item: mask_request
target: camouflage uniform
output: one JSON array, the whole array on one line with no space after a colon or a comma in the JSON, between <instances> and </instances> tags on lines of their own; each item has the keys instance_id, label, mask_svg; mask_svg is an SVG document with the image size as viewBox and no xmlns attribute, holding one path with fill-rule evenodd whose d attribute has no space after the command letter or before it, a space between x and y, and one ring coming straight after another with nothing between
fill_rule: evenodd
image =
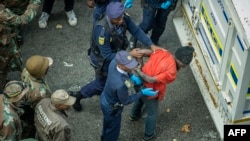
<instances>
[{"instance_id":1,"label":"camouflage uniform","mask_svg":"<svg viewBox=\"0 0 250 141\"><path fill-rule=\"evenodd\" d=\"M6 85L4 89L4 95L0 94L0 141L17 141L21 139L22 135L22 123L19 116L21 116L24 112L24 110L20 108L17 108L17 106L27 92L28 92L29 88L25 83L18 81L11 81L6 84Z\"/></svg>"},{"instance_id":2,"label":"camouflage uniform","mask_svg":"<svg viewBox=\"0 0 250 141\"><path fill-rule=\"evenodd\" d=\"M21 76L21 80L29 85L30 89L28 93L26 95L25 102L26 102L32 106L32 108L35 108L36 105L41 99L52 96L51 95L51 92L49 87L47 83L44 78L40 79L36 79L35 77L32 77L26 69L27 68L24 68Z\"/></svg>"},{"instance_id":3,"label":"camouflage uniform","mask_svg":"<svg viewBox=\"0 0 250 141\"><path fill-rule=\"evenodd\" d=\"M2 90L3 86L4 86L7 74L10 71L22 71L22 60L19 48L20 47L17 41L17 36L22 25L26 24L32 21L37 14L37 12L41 2L40 0L0 0L0 65L0 93Z\"/></svg>"},{"instance_id":4,"label":"camouflage uniform","mask_svg":"<svg viewBox=\"0 0 250 141\"><path fill-rule=\"evenodd\" d=\"M8 100L4 95L0 95L0 139L1 141L6 140L13 141L22 139L21 138L22 132L22 128L21 121L18 114L17 110L20 111L18 110L22 111L16 107L11 103Z\"/></svg>"},{"instance_id":5,"label":"camouflage uniform","mask_svg":"<svg viewBox=\"0 0 250 141\"><path fill-rule=\"evenodd\" d=\"M50 58L38 55L34 55L27 59L25 68L24 68L22 73L21 76L21 80L29 85L29 92L26 94L23 102L22 105L25 111L25 114L20 118L26 123L24 126L24 130L25 134L22 135L26 138L32 137L35 137L35 132L36 130L34 124L34 109L37 103L42 99L47 97L47 98L51 96L51 92L47 83L45 80L45 76L48 70L50 65L52 65L53 60Z\"/></svg>"},{"instance_id":6,"label":"camouflage uniform","mask_svg":"<svg viewBox=\"0 0 250 141\"><path fill-rule=\"evenodd\" d=\"M46 79L37 79L31 76L25 67L22 73L21 80L29 85L30 89L23 99L22 107L25 111L25 114L22 115L21 118L24 123L23 128L24 126L24 130L23 137L26 138L34 138L36 130L34 124L34 109L37 103L42 99L48 97L50 97L51 93L51 92L45 80Z\"/></svg>"}]
</instances>

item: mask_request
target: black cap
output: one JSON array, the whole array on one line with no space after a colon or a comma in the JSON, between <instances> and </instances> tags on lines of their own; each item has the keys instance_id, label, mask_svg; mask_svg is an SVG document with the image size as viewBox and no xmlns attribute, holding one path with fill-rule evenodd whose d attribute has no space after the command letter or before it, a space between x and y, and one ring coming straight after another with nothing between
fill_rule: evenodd
<instances>
[{"instance_id":1,"label":"black cap","mask_svg":"<svg viewBox=\"0 0 250 141\"><path fill-rule=\"evenodd\" d=\"M189 46L183 46L185 47L181 47L176 50L175 55L176 59L177 59L181 62L186 65L189 65L192 60L193 56L194 48Z\"/></svg>"}]
</instances>

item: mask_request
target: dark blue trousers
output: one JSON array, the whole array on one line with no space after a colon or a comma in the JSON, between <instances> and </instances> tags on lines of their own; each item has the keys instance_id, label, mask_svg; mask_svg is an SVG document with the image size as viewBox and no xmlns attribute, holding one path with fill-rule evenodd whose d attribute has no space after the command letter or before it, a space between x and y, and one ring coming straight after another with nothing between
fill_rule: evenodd
<instances>
[{"instance_id":1,"label":"dark blue trousers","mask_svg":"<svg viewBox=\"0 0 250 141\"><path fill-rule=\"evenodd\" d=\"M85 98L89 98L95 95L100 95L102 92L104 88L106 80L107 80L107 79L106 75L105 77L96 77L96 79L87 84L81 88L80 92Z\"/></svg>"},{"instance_id":2,"label":"dark blue trousers","mask_svg":"<svg viewBox=\"0 0 250 141\"><path fill-rule=\"evenodd\" d=\"M143 17L142 21L139 25L142 30L147 34L150 30L152 30L151 39L153 42L153 43L157 45L160 37L163 33L165 29L168 16L171 11L170 10L158 9L153 8L149 6L145 6L143 9Z\"/></svg>"},{"instance_id":3,"label":"dark blue trousers","mask_svg":"<svg viewBox=\"0 0 250 141\"><path fill-rule=\"evenodd\" d=\"M121 114L123 110L123 108L119 109L117 113L113 115L112 114L112 110L110 105L107 101L103 93L102 92L101 99L101 108L104 116L103 120L103 124L102 135L101 135L104 140L102 141L117 141L120 133L121 125Z\"/></svg>"}]
</instances>

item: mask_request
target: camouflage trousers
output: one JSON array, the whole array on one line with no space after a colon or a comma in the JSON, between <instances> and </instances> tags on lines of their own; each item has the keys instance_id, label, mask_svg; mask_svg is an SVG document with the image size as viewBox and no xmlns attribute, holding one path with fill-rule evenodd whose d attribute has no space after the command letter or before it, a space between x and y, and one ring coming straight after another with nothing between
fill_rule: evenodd
<instances>
[{"instance_id":1,"label":"camouflage trousers","mask_svg":"<svg viewBox=\"0 0 250 141\"><path fill-rule=\"evenodd\" d=\"M1 42L0 45L0 92L1 92L5 83L5 80L7 76L7 73L11 71L22 71L22 56L21 58L20 48L17 42L16 37L13 37L8 44L4 45Z\"/></svg>"}]
</instances>

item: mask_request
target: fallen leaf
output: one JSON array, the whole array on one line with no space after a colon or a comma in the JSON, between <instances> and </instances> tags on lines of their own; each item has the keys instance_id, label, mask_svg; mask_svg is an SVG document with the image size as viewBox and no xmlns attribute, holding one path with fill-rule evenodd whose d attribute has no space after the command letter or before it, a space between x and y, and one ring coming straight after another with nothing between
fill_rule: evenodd
<instances>
[{"instance_id":1,"label":"fallen leaf","mask_svg":"<svg viewBox=\"0 0 250 141\"><path fill-rule=\"evenodd\" d=\"M56 27L57 29L61 29L62 27L62 25L61 24L57 24Z\"/></svg>"},{"instance_id":2,"label":"fallen leaf","mask_svg":"<svg viewBox=\"0 0 250 141\"><path fill-rule=\"evenodd\" d=\"M173 141L177 141L177 139L173 139Z\"/></svg>"},{"instance_id":3,"label":"fallen leaf","mask_svg":"<svg viewBox=\"0 0 250 141\"><path fill-rule=\"evenodd\" d=\"M167 107L166 112L169 113L170 111L169 107L168 109Z\"/></svg>"},{"instance_id":4,"label":"fallen leaf","mask_svg":"<svg viewBox=\"0 0 250 141\"><path fill-rule=\"evenodd\" d=\"M185 133L190 132L191 125L190 124L187 124L183 125L183 127L181 129L182 132L187 132Z\"/></svg>"}]
</instances>

